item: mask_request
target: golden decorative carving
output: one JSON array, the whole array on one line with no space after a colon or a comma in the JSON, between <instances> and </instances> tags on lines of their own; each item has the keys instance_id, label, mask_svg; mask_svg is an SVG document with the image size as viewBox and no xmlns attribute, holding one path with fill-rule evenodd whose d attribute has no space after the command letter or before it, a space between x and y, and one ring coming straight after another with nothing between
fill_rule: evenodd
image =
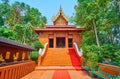
<instances>
[{"instance_id":1,"label":"golden decorative carving","mask_svg":"<svg viewBox=\"0 0 120 79\"><path fill-rule=\"evenodd\" d=\"M54 22L55 21L60 17L58 16L63 16L63 17L68 23L69 19L69 18L65 16L65 14L63 12L61 6L59 10L59 11L55 17L53 17L52 21Z\"/></svg>"},{"instance_id":2,"label":"golden decorative carving","mask_svg":"<svg viewBox=\"0 0 120 79\"><path fill-rule=\"evenodd\" d=\"M57 33L56 36L59 37L65 37L65 33Z\"/></svg>"},{"instance_id":3,"label":"golden decorative carving","mask_svg":"<svg viewBox=\"0 0 120 79\"><path fill-rule=\"evenodd\" d=\"M60 25L61 24L65 24L66 23L65 19L61 16L56 20L56 23Z\"/></svg>"},{"instance_id":4,"label":"golden decorative carving","mask_svg":"<svg viewBox=\"0 0 120 79\"><path fill-rule=\"evenodd\" d=\"M25 58L25 52L23 52L22 55L22 60L26 59Z\"/></svg>"},{"instance_id":5,"label":"golden decorative carving","mask_svg":"<svg viewBox=\"0 0 120 79\"><path fill-rule=\"evenodd\" d=\"M2 54L0 54L0 62L4 63L5 61L3 58Z\"/></svg>"},{"instance_id":6,"label":"golden decorative carving","mask_svg":"<svg viewBox=\"0 0 120 79\"><path fill-rule=\"evenodd\" d=\"M17 58L15 53L13 56L13 60L16 61L17 61Z\"/></svg>"},{"instance_id":7,"label":"golden decorative carving","mask_svg":"<svg viewBox=\"0 0 120 79\"><path fill-rule=\"evenodd\" d=\"M16 52L16 57L18 60L19 54L19 52Z\"/></svg>"},{"instance_id":8,"label":"golden decorative carving","mask_svg":"<svg viewBox=\"0 0 120 79\"><path fill-rule=\"evenodd\" d=\"M30 60L31 59L29 54L28 56L28 60Z\"/></svg>"},{"instance_id":9,"label":"golden decorative carving","mask_svg":"<svg viewBox=\"0 0 120 79\"><path fill-rule=\"evenodd\" d=\"M6 53L5 59L9 59L10 57L10 52L8 50Z\"/></svg>"},{"instance_id":10,"label":"golden decorative carving","mask_svg":"<svg viewBox=\"0 0 120 79\"><path fill-rule=\"evenodd\" d=\"M16 61L17 61L19 56L19 52L16 52L13 56L13 60Z\"/></svg>"}]
</instances>

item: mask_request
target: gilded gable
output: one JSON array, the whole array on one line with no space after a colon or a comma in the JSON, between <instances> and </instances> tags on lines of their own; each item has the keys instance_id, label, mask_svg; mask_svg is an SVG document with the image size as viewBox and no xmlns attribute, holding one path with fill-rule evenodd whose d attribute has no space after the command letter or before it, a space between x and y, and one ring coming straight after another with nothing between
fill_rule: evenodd
<instances>
[{"instance_id":1,"label":"gilded gable","mask_svg":"<svg viewBox=\"0 0 120 79\"><path fill-rule=\"evenodd\" d=\"M60 9L56 16L52 19L52 20L55 26L56 25L68 25L68 23L69 19L67 18L63 12L61 6Z\"/></svg>"},{"instance_id":2,"label":"gilded gable","mask_svg":"<svg viewBox=\"0 0 120 79\"><path fill-rule=\"evenodd\" d=\"M65 19L61 16L59 16L59 17L55 22L56 25L67 25L67 23Z\"/></svg>"}]
</instances>

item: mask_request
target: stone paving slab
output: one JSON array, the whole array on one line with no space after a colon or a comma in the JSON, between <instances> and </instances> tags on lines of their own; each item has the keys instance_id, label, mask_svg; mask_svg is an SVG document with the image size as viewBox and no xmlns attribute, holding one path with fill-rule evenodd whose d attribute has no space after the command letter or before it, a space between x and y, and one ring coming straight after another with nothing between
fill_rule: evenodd
<instances>
[{"instance_id":1,"label":"stone paving slab","mask_svg":"<svg viewBox=\"0 0 120 79\"><path fill-rule=\"evenodd\" d=\"M56 70L36 70L32 72L20 79L53 79L53 74L55 74ZM67 70L70 76L70 79L91 79L91 78L87 73L86 71L81 71L71 70ZM64 70L63 69L63 71L64 71ZM66 71L66 70L65 69L65 71Z\"/></svg>"}]
</instances>

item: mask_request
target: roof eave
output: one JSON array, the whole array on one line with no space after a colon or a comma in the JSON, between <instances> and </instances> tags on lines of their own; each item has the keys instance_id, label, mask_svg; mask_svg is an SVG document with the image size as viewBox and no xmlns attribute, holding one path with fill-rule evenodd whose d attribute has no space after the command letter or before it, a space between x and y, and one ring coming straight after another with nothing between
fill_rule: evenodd
<instances>
[{"instance_id":1,"label":"roof eave","mask_svg":"<svg viewBox=\"0 0 120 79\"><path fill-rule=\"evenodd\" d=\"M18 43L11 40L9 40L5 38L0 37L0 46L6 46L14 48L18 48L22 49L31 50L29 51L35 50L35 49L29 46L28 46L21 44Z\"/></svg>"},{"instance_id":2,"label":"roof eave","mask_svg":"<svg viewBox=\"0 0 120 79\"><path fill-rule=\"evenodd\" d=\"M39 34L41 32L67 32L65 31L70 32L83 32L87 30L88 29L82 28L84 29L76 29L70 30L72 29L67 30L69 29L64 30L60 29L61 30L56 29L58 30L54 29L36 29L35 32L37 32Z\"/></svg>"}]
</instances>

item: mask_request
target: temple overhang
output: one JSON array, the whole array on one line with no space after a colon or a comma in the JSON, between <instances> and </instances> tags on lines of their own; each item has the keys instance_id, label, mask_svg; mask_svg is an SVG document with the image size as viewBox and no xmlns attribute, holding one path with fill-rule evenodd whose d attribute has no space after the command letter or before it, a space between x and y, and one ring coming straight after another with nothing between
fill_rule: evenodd
<instances>
[{"instance_id":1,"label":"temple overhang","mask_svg":"<svg viewBox=\"0 0 120 79\"><path fill-rule=\"evenodd\" d=\"M50 25L46 25L45 28L38 28L34 29L36 33L37 31L38 35L39 33L44 32L83 32L87 30L87 28L76 28L76 26L74 25L69 25L62 27L64 26L56 26Z\"/></svg>"},{"instance_id":2,"label":"temple overhang","mask_svg":"<svg viewBox=\"0 0 120 79\"><path fill-rule=\"evenodd\" d=\"M69 28L63 28L65 29L61 28L50 28L52 29L48 28L50 29L44 28L46 29L42 29L38 28L40 29L35 29L35 33L36 31L39 35L40 32L83 32L87 30L86 28L71 28L73 29Z\"/></svg>"}]
</instances>

